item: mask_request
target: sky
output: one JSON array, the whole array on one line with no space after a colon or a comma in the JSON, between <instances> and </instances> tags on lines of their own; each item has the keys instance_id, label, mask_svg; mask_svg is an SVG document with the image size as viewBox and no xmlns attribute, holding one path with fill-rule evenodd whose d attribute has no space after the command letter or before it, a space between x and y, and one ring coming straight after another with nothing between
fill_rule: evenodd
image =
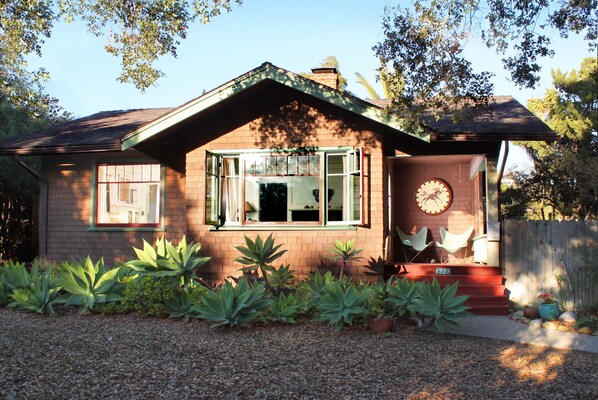
<instances>
[{"instance_id":1,"label":"sky","mask_svg":"<svg viewBox=\"0 0 598 400\"><path fill-rule=\"evenodd\" d=\"M356 82L355 73L359 72L376 87L376 70L378 63L372 47L382 40L382 20L386 6L407 5L406 1L370 0L305 0L299 1L245 0L241 6L233 6L232 12L216 17L207 25L196 23L191 26L187 38L181 41L177 58L165 57L156 64L166 75L154 86L141 93L131 84L124 84L117 81L120 71L120 60L104 51L105 38L90 35L82 22L55 24L52 35L42 47L42 57L30 56L29 63L32 68L43 67L52 75L46 86L47 93L60 100L60 105L75 117L82 117L101 111L178 106L268 61L279 67L298 73L310 71L329 55L336 56L340 64L340 71L348 80L348 89L358 97L367 98L367 92ZM584 41L574 36L564 40L555 35L556 57L542 61L543 68L540 85L535 89L520 90L508 81L498 56L474 38L466 46L465 53L476 71L488 70L496 74L493 80L496 95L511 95L524 105L533 97L541 97L552 81L550 70L559 68L565 72L579 67L583 58L591 56ZM509 158L509 167L524 163L522 153L515 151Z\"/></svg>"}]
</instances>

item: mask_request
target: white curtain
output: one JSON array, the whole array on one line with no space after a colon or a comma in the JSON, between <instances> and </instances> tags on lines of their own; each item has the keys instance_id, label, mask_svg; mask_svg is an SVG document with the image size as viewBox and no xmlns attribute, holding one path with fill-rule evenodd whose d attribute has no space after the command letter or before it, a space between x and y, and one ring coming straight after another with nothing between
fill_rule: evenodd
<instances>
[{"instance_id":1,"label":"white curtain","mask_svg":"<svg viewBox=\"0 0 598 400\"><path fill-rule=\"evenodd\" d=\"M232 158L225 158L223 161L223 173L224 177L222 198L223 196L223 208L225 212L225 222L239 222L239 190L238 177L239 172L235 162L238 159Z\"/></svg>"}]
</instances>

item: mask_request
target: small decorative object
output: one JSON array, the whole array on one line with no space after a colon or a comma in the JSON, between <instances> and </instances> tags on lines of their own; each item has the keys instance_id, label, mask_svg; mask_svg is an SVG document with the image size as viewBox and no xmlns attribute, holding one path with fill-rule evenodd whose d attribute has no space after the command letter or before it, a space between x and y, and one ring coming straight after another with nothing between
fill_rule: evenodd
<instances>
[{"instance_id":1,"label":"small decorative object","mask_svg":"<svg viewBox=\"0 0 598 400\"><path fill-rule=\"evenodd\" d=\"M538 318L539 312L539 311L538 307L524 307L523 309L523 313L526 318L530 319L534 319Z\"/></svg>"},{"instance_id":2,"label":"small decorative object","mask_svg":"<svg viewBox=\"0 0 598 400\"><path fill-rule=\"evenodd\" d=\"M378 333L390 332L393 328L393 320L381 317L371 317L368 321L368 325L371 330Z\"/></svg>"},{"instance_id":3,"label":"small decorative object","mask_svg":"<svg viewBox=\"0 0 598 400\"><path fill-rule=\"evenodd\" d=\"M420 210L431 215L437 215L447 211L451 204L453 196L451 188L445 181L436 178L425 181L421 184L416 191L415 196L416 203Z\"/></svg>"},{"instance_id":4,"label":"small decorative object","mask_svg":"<svg viewBox=\"0 0 598 400\"><path fill-rule=\"evenodd\" d=\"M552 290L542 293L537 297L541 300L541 304L539 306L539 313L541 318L545 320L551 321L557 319L559 315L559 308L553 291Z\"/></svg>"}]
</instances>

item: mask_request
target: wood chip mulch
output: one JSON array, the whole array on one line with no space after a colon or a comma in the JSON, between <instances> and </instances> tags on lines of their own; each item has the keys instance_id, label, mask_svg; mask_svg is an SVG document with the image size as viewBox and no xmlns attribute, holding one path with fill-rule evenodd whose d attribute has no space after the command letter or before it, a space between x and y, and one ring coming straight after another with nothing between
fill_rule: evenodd
<instances>
[{"instance_id":1,"label":"wood chip mulch","mask_svg":"<svg viewBox=\"0 0 598 400\"><path fill-rule=\"evenodd\" d=\"M265 325L242 329L211 329L206 321L194 320L187 324L179 320L158 319L134 315L105 316L101 315L80 315L69 311L55 318L0 309L0 399L372 399L598 399L598 358L596 354L519 344L504 341L419 331L408 322L400 322L392 334L375 334L360 325L338 331L324 324L304 320L296 326Z\"/></svg>"}]
</instances>

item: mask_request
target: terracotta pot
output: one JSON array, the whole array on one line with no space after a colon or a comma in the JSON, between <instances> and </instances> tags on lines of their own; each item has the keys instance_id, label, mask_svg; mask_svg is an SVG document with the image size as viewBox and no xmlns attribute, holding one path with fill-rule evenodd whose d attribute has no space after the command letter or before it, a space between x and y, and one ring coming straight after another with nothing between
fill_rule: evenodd
<instances>
[{"instance_id":1,"label":"terracotta pot","mask_svg":"<svg viewBox=\"0 0 598 400\"><path fill-rule=\"evenodd\" d=\"M524 307L523 310L524 316L529 319L534 319L538 318L539 314L539 311L537 307Z\"/></svg>"},{"instance_id":2,"label":"terracotta pot","mask_svg":"<svg viewBox=\"0 0 598 400\"><path fill-rule=\"evenodd\" d=\"M559 309L558 304L540 304L539 307L539 313L541 318L545 320L556 320L559 316Z\"/></svg>"},{"instance_id":3,"label":"terracotta pot","mask_svg":"<svg viewBox=\"0 0 598 400\"><path fill-rule=\"evenodd\" d=\"M368 325L371 330L378 333L388 332L392 330L393 328L393 321L389 319L381 318L370 318L368 321Z\"/></svg>"}]
</instances>

